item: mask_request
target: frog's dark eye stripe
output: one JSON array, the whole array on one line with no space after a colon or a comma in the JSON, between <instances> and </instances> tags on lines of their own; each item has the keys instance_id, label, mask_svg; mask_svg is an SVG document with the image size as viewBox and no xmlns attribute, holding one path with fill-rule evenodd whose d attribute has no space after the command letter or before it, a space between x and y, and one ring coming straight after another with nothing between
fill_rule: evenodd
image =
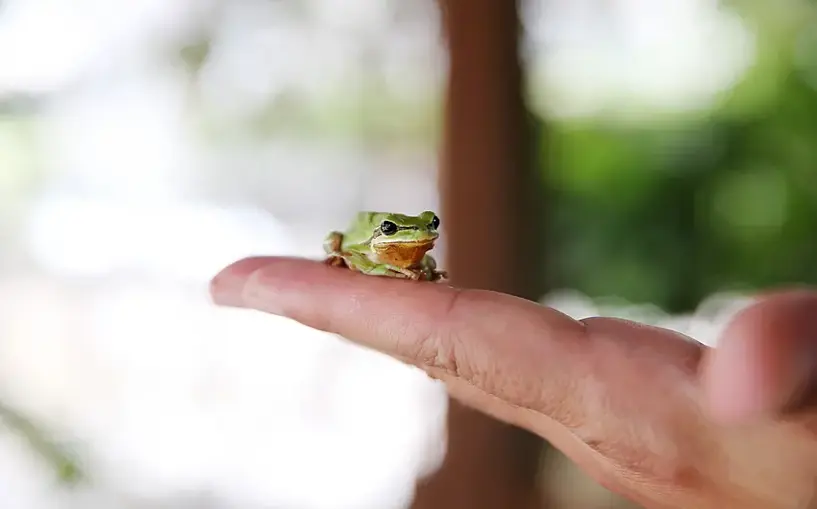
<instances>
[{"instance_id":1,"label":"frog's dark eye stripe","mask_svg":"<svg viewBox=\"0 0 817 509\"><path fill-rule=\"evenodd\" d=\"M386 220L381 223L380 228L381 232L385 235L391 235L395 234L398 230L398 226L394 223L390 221Z\"/></svg>"},{"instance_id":2,"label":"frog's dark eye stripe","mask_svg":"<svg viewBox=\"0 0 817 509\"><path fill-rule=\"evenodd\" d=\"M432 219L430 223L430 227L435 230L439 228L440 224L440 219L435 215Z\"/></svg>"}]
</instances>

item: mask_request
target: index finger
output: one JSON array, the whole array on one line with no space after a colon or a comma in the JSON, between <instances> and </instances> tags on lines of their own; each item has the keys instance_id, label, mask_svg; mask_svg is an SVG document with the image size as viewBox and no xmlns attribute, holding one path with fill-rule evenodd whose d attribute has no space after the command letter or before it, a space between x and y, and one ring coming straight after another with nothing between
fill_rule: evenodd
<instances>
[{"instance_id":1,"label":"index finger","mask_svg":"<svg viewBox=\"0 0 817 509\"><path fill-rule=\"evenodd\" d=\"M674 332L620 320L597 318L579 321L537 303L494 292L456 289L437 284L363 275L305 260L273 257L244 259L226 268L212 280L212 295L218 304L256 309L291 318L317 329L332 332L416 366L446 383L449 394L473 408L541 435L596 477L618 476L629 468L638 468L645 454L659 446L676 443L675 431L689 420L690 405L695 405L693 390L701 347Z\"/></svg>"},{"instance_id":2,"label":"index finger","mask_svg":"<svg viewBox=\"0 0 817 509\"><path fill-rule=\"evenodd\" d=\"M446 375L465 379L493 395L528 408L539 405L528 392L541 396L542 390L526 391L533 380L541 381L546 372L551 386L567 357L573 355L571 345L583 332L583 325L559 312L522 299L494 292L456 289L445 285L363 275L302 259L268 257L243 259L226 268L213 279L211 289L216 304L252 308L287 317L317 329L338 334L366 346L426 369L433 375ZM496 336L507 337L507 341L495 341ZM495 383L500 377L503 381L501 388Z\"/></svg>"}]
</instances>

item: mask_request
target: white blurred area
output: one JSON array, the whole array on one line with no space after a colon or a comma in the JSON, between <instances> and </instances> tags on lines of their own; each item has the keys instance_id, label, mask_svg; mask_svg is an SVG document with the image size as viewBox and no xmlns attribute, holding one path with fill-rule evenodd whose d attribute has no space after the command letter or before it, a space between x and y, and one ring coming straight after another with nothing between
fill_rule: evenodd
<instances>
[{"instance_id":1,"label":"white blurred area","mask_svg":"<svg viewBox=\"0 0 817 509\"><path fill-rule=\"evenodd\" d=\"M739 312L756 302L754 296L735 292L725 292L712 295L699 304L695 312L684 315L670 315L655 305L647 304L634 304L616 297L591 299L579 292L568 290L552 291L540 303L555 308L577 320L595 316L607 316L630 320L675 331L685 335L691 339L711 347L717 346L717 341L728 325Z\"/></svg>"},{"instance_id":2,"label":"white blurred area","mask_svg":"<svg viewBox=\"0 0 817 509\"><path fill-rule=\"evenodd\" d=\"M408 506L416 478L433 470L443 458L446 401L441 387L412 369L328 335L271 316L212 307L206 294L208 279L226 263L253 253L318 257L324 232L342 226L359 207L414 211L436 207L434 142L401 143L401 115L384 112L368 125L365 98L381 92L407 104L439 97L445 67L434 3L391 0L278 2L263 0L81 0L5 0L0 11L0 395L77 448L93 482L72 491L55 486L51 471L13 435L0 433L0 505L17 509L160 507L358 509ZM533 68L545 89L557 88L557 103L583 115L608 109L622 97L674 107L713 99L751 64L751 36L712 2L579 2L554 0L539 5L548 23L532 16ZM684 79L661 73L662 82L646 81L667 49L646 50L641 33L657 18L671 28L660 32L682 62L708 61L708 68L680 67ZM208 38L207 58L198 66L185 64L179 53ZM707 61L690 37L720 49ZM346 127L310 115L332 109ZM610 55L636 55L624 67ZM564 26L564 32L548 40L541 33ZM393 133L383 140L373 135L379 128ZM258 112L268 112L258 131Z\"/></svg>"}]
</instances>

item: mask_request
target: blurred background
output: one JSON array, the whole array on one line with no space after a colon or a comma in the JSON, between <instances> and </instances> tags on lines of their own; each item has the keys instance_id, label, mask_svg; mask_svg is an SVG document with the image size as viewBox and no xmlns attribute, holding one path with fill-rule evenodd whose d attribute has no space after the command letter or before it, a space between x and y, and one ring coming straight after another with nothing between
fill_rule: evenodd
<instances>
[{"instance_id":1,"label":"blurred background","mask_svg":"<svg viewBox=\"0 0 817 509\"><path fill-rule=\"evenodd\" d=\"M345 226L359 208L397 211L448 210L438 185L446 142L447 108L459 92L447 80L450 55L443 28L475 34L460 5L447 11L432 0L141 0L0 0L0 501L10 508L210 508L377 509L411 507L417 481L443 465L450 430L444 389L417 371L331 336L270 316L210 305L206 283L222 266L248 254L320 256L324 234ZM530 262L541 291L531 296L579 318L600 313L662 323L711 343L725 317L759 289L784 283L817 283L817 148L817 7L804 0L529 0L518 4L518 36L510 32L523 69L521 85L540 212L530 214L531 230L474 219L482 244L500 243L509 234L534 238L543 248ZM539 507L590 509L634 507L589 481L552 450L536 464ZM444 239L435 252L445 260L457 237L442 213ZM472 199L474 218L490 217L493 200ZM457 152L479 151L479 140L461 134ZM446 192L457 195L457 179L448 178ZM484 127L501 135L504 123ZM458 82L468 94L468 73ZM469 198L464 183L457 204Z\"/></svg>"}]
</instances>

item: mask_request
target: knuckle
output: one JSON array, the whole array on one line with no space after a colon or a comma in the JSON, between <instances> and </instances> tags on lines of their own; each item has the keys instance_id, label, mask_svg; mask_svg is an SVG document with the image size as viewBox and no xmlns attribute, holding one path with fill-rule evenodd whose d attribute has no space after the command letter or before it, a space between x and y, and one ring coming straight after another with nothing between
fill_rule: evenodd
<instances>
[{"instance_id":1,"label":"knuckle","mask_svg":"<svg viewBox=\"0 0 817 509\"><path fill-rule=\"evenodd\" d=\"M470 358L467 342L459 331L456 324L460 322L458 318L460 311L470 298L470 290L457 289L452 292L447 304L436 321L434 327L417 342L416 347L415 358L425 367L441 370L450 376L472 381L475 375L475 370Z\"/></svg>"}]
</instances>

